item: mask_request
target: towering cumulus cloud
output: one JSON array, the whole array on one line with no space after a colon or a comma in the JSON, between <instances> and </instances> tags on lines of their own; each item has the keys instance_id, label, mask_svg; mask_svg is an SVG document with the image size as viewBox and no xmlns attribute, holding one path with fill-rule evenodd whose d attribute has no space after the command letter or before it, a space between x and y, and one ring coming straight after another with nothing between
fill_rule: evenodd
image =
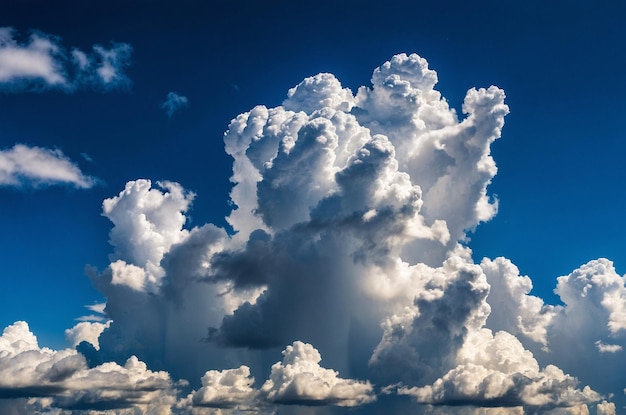
<instances>
[{"instance_id":1,"label":"towering cumulus cloud","mask_svg":"<svg viewBox=\"0 0 626 415\"><path fill-rule=\"evenodd\" d=\"M626 289L609 260L593 261L559 280L556 291L565 305L550 306L531 294L532 281L505 258L472 260L467 233L497 214L497 203L486 191L497 171L489 146L499 137L508 111L503 91L496 87L469 89L460 116L434 88L438 77L422 57L399 54L375 70L371 85L353 93L329 73L314 75L288 91L287 98L279 108L258 106L232 120L225 135L226 152L233 157L231 233L210 224L185 228L186 215L195 196L174 182L130 181L120 194L104 201L104 215L114 223L109 237L114 249L107 269L89 269L90 278L107 299L104 312L111 322L87 323L67 331L78 352L39 350L34 343L9 341L9 352L1 352L4 373L27 360L22 345L31 344L32 357L49 363L21 373L33 381L4 385L3 395L16 405L44 405L53 408L108 409L108 413L127 413L129 405L146 411L147 396L157 413L224 414L252 411L257 413L343 413L348 406L359 413L437 414L614 414L624 378L615 364L624 342ZM120 410L93 396L87 386L80 388L72 380L107 368L117 373L137 372L133 399L120 395ZM8 329L6 336L32 336L21 322ZM595 357L604 371L596 373L580 357Z\"/></svg>"}]
</instances>

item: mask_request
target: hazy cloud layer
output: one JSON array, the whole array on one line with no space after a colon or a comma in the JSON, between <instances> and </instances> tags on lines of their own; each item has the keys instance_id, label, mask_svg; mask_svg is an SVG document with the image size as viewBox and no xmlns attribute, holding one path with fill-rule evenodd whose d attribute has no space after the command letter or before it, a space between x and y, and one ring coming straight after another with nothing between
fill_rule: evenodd
<instances>
[{"instance_id":1,"label":"hazy cloud layer","mask_svg":"<svg viewBox=\"0 0 626 415\"><path fill-rule=\"evenodd\" d=\"M35 146L31 147L21 144L17 144L9 149L0 149L0 186L9 186L16 187L61 184L70 185L80 188L90 188L96 183L95 179L84 174L75 163L70 160L58 149L48 149Z\"/></svg>"},{"instance_id":2,"label":"hazy cloud layer","mask_svg":"<svg viewBox=\"0 0 626 415\"><path fill-rule=\"evenodd\" d=\"M51 35L35 32L26 39L9 27L2 27L0 31L0 88L12 90L38 90L50 88L72 91L80 87L87 86L107 89L116 88L129 82L124 70L129 64L132 47L124 43L113 43L110 48L95 44L91 52L85 52L75 48L69 50L62 45L60 39Z\"/></svg>"},{"instance_id":3,"label":"hazy cloud layer","mask_svg":"<svg viewBox=\"0 0 626 415\"><path fill-rule=\"evenodd\" d=\"M495 86L468 90L460 117L435 88L437 75L420 56L400 54L373 71L372 84L353 93L331 74L316 74L289 90L283 105L271 109L260 105L232 120L225 135L225 151L233 157L231 234L211 224L185 229L186 218L195 195L176 183L137 179L103 203L103 214L112 221L110 265L103 270L89 269L89 277L106 298L107 328L88 322L68 330L68 337L81 353L61 351L72 357L63 367L69 378L110 366L115 373L133 370L147 379L164 413L199 414L237 413L241 411L330 414L358 405L360 413L507 414L615 414L614 394L622 392L623 378L617 358L622 352L626 322L626 287L609 260L591 261L568 276L559 277L556 292L565 304L553 307L531 293L533 283L506 258L487 259L475 264L466 234L497 213L497 202L486 191L497 170L489 148L500 136L508 110L503 91ZM88 407L87 392L68 393L81 409ZM56 394L48 394L50 408L77 407L59 401ZM186 378L190 386L177 394L172 379ZM581 356L598 357L598 368L591 368ZM138 410L145 410L145 394L136 397ZM9 373L18 362L11 357L2 373ZM13 398L44 396L26 392Z\"/></svg>"}]
</instances>

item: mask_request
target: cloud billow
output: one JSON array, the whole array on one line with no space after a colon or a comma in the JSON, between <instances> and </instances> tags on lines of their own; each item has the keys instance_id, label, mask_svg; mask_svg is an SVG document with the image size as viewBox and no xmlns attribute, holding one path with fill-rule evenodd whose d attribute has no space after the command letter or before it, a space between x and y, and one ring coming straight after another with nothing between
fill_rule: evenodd
<instances>
[{"instance_id":1,"label":"cloud billow","mask_svg":"<svg viewBox=\"0 0 626 415\"><path fill-rule=\"evenodd\" d=\"M498 202L486 191L497 170L489 146L500 137L508 111L503 90L494 86L467 91L460 117L435 88L438 76L419 55L399 54L373 71L372 84L353 93L331 74L318 74L290 89L283 105L271 109L260 105L232 120L224 137L226 152L233 157L231 234L211 223L187 229L185 224L194 196L179 184L142 179L128 182L124 190L103 202L104 215L112 221L110 266L103 270L89 269L89 277L108 300L104 312L111 322L76 326L67 336L93 344L93 368L77 363L84 372L136 356L128 365L135 367L144 361L147 375L167 373L155 387L163 413L193 414L255 412L305 413L313 405L318 413L336 413L338 407L358 407L362 413L376 412L384 402L406 402L411 413L514 415L525 413L568 414L584 413L595 406L598 414L615 414L615 404L606 400L614 388L591 372L568 346L580 339L580 352L615 360L624 342L625 283L608 260L593 261L559 280L556 291L565 304L553 307L531 293L533 282L504 257L475 264L466 234L497 213ZM51 405L63 408L57 397L74 395L57 381ZM607 378L619 383L620 375L606 363ZM74 398L74 408L87 409L89 400ZM70 364L54 376L75 376ZM191 383L183 394L184 384L172 381L182 377ZM146 404L140 395L136 407ZM589 308L594 320L583 315Z\"/></svg>"}]
</instances>

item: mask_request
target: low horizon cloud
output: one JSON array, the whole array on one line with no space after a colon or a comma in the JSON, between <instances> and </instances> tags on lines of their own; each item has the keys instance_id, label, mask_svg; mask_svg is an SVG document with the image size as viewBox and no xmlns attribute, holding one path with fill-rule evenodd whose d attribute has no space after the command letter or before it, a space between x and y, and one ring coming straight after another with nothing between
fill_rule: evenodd
<instances>
[{"instance_id":1,"label":"low horizon cloud","mask_svg":"<svg viewBox=\"0 0 626 415\"><path fill-rule=\"evenodd\" d=\"M99 316L88 316L65 332L71 348L56 351L40 346L26 322L15 322L0 335L0 412L55 414L260 414L451 414L461 415L580 414L615 415L624 390L619 358L626 340L626 285L611 261L600 257L557 279L555 291L563 304L551 305L531 293L533 282L505 257L474 262L468 234L497 214L498 202L487 190L498 171L490 147L501 135L507 113L504 91L495 86L467 90L460 116L435 89L437 74L420 55L398 54L374 70L370 85L351 91L329 72L311 76L289 90L283 104L272 109L260 105L232 119L224 136L225 150L233 159L231 200L233 208L227 219L233 233L213 224L185 227L195 195L177 182L140 179L129 181L119 193L103 201L103 215L111 221L109 266L102 270L89 266L86 273L107 304L89 307Z\"/></svg>"}]
</instances>

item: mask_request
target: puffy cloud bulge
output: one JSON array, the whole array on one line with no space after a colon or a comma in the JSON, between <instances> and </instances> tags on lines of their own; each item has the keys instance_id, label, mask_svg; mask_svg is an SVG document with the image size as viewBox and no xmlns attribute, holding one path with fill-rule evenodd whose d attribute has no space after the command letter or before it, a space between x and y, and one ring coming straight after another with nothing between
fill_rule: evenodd
<instances>
[{"instance_id":1,"label":"puffy cloud bulge","mask_svg":"<svg viewBox=\"0 0 626 415\"><path fill-rule=\"evenodd\" d=\"M553 414L616 413L613 394L622 392L624 380L618 369L626 325L626 287L610 261L599 258L558 279L556 291L565 305L553 306L530 294L533 284L506 257L473 262L466 234L497 214L497 201L488 195L487 188L497 171L489 146L500 137L508 109L503 91L495 86L468 90L460 117L435 88L437 75L420 56L399 54L373 71L372 84L353 93L330 74L318 74L291 88L281 107L258 106L232 120L225 135L225 150L233 158L231 234L213 224L184 228L194 195L175 182L130 181L121 193L103 202L104 215L112 221L110 265L104 270L89 269L89 277L108 300L104 312L111 323L83 323L67 332L78 349L54 352L34 347L16 350L16 341L6 340L13 350L0 355L3 374L33 358L43 362L20 372L24 380L3 385L4 402L52 411L99 409L115 413L236 413L240 411L294 413L336 413L343 407L356 407L363 413L426 413L493 414L549 413ZM88 386L92 376L105 383L104 367L132 382L130 398L120 392L104 404ZM25 339L32 335L21 322L4 331L8 339L17 329ZM589 368L586 359L595 359L597 368ZM80 388L73 379L86 379Z\"/></svg>"}]
</instances>

